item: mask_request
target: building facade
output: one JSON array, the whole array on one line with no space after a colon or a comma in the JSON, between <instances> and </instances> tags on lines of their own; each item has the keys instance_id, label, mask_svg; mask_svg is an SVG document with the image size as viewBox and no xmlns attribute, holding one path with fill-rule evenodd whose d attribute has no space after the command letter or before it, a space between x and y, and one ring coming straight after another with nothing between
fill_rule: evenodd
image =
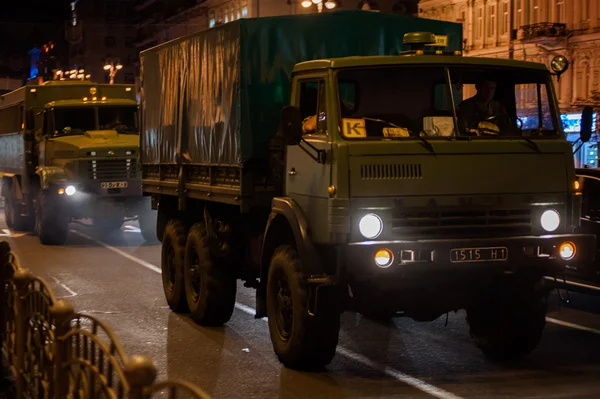
<instances>
[{"instance_id":1,"label":"building facade","mask_svg":"<svg viewBox=\"0 0 600 399\"><path fill-rule=\"evenodd\" d=\"M72 0L69 7L69 18L65 22L65 38L69 44L69 68L85 70L85 75L90 74L92 81L109 83L110 79L109 74L103 67L108 64L122 65L122 68L118 70L114 79L114 83L135 83L137 52L135 45L136 30L134 22L135 14L134 6L136 0Z\"/></svg>"},{"instance_id":2,"label":"building facade","mask_svg":"<svg viewBox=\"0 0 600 399\"><path fill-rule=\"evenodd\" d=\"M136 46L139 51L178 37L207 29L216 25L244 18L267 17L271 16L305 14L319 12L319 6L313 2L309 7L302 6L303 0L138 0L135 10L138 17L136 26L138 33L136 40ZM343 9L360 9L371 11L401 14L416 15L418 0L343 0L328 0L331 9L324 6L327 0L322 0L321 12Z\"/></svg>"},{"instance_id":3,"label":"building facade","mask_svg":"<svg viewBox=\"0 0 600 399\"><path fill-rule=\"evenodd\" d=\"M509 58L545 63L549 68L551 59L555 56L561 54L566 56L570 63L570 69L561 77L560 81L554 80L556 90L560 105L564 127L569 141L574 142L575 148L580 146L576 143L582 108L587 105L596 107L600 106L600 0L420 0L419 5L419 17L463 23L465 55L474 56ZM590 142L582 146L576 154L577 167L587 166L598 167L598 152L597 137Z\"/></svg>"}]
</instances>

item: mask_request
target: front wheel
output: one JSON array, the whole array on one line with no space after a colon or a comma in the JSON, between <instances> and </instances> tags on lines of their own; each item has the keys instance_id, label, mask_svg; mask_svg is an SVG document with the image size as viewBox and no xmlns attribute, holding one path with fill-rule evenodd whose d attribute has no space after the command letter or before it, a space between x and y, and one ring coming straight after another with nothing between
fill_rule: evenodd
<instances>
[{"instance_id":1,"label":"front wheel","mask_svg":"<svg viewBox=\"0 0 600 399\"><path fill-rule=\"evenodd\" d=\"M275 252L271 260L267 284L267 312L270 335L274 350L280 360L286 367L302 369L310 369L324 366L330 363L334 356L339 338L340 316L335 295L325 290L319 291L317 313L310 316L308 307L309 299L309 288L303 278L301 261L295 248L285 245L279 247Z\"/></svg>"},{"instance_id":2,"label":"front wheel","mask_svg":"<svg viewBox=\"0 0 600 399\"><path fill-rule=\"evenodd\" d=\"M56 199L47 191L40 190L36 202L36 218L35 229L40 241L44 245L62 245L67 241L68 233L68 224L69 220L64 211Z\"/></svg>"},{"instance_id":3,"label":"front wheel","mask_svg":"<svg viewBox=\"0 0 600 399\"><path fill-rule=\"evenodd\" d=\"M548 291L545 286L543 278L519 277L515 275L502 278L494 283L467 311L467 320L470 327L470 334L476 344L488 358L498 361L508 361L518 359L532 352L540 342L545 324L545 318L548 305Z\"/></svg>"}]
</instances>

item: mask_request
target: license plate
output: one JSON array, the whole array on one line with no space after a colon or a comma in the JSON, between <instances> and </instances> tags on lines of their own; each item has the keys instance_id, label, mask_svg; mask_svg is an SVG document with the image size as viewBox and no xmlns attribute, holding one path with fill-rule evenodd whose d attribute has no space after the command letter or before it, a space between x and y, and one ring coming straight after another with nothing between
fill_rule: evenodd
<instances>
[{"instance_id":1,"label":"license plate","mask_svg":"<svg viewBox=\"0 0 600 399\"><path fill-rule=\"evenodd\" d=\"M450 253L450 258L452 263L475 262L485 262L506 261L508 257L508 249L505 247L490 247L486 248L464 248L452 249Z\"/></svg>"},{"instance_id":2,"label":"license plate","mask_svg":"<svg viewBox=\"0 0 600 399\"><path fill-rule=\"evenodd\" d=\"M102 182L101 184L101 188L126 188L128 185L128 183L126 182Z\"/></svg>"}]
</instances>

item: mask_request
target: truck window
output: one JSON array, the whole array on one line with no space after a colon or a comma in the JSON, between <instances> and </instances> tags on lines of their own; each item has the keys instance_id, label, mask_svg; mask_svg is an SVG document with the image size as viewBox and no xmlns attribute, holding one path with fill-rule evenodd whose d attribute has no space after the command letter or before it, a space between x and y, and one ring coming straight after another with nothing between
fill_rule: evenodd
<instances>
[{"instance_id":1,"label":"truck window","mask_svg":"<svg viewBox=\"0 0 600 399\"><path fill-rule=\"evenodd\" d=\"M123 134L138 134L139 132L137 128L137 108L132 106L125 107L121 106L102 106L98 108L99 122L100 129L114 129Z\"/></svg>"},{"instance_id":2,"label":"truck window","mask_svg":"<svg viewBox=\"0 0 600 399\"><path fill-rule=\"evenodd\" d=\"M306 81L300 82L300 112L303 119L303 127L305 134L327 134L326 101L325 87L323 79L315 81Z\"/></svg>"},{"instance_id":3,"label":"truck window","mask_svg":"<svg viewBox=\"0 0 600 399\"><path fill-rule=\"evenodd\" d=\"M94 109L90 107L74 107L72 108L57 108L53 109L54 123L53 137L59 136L83 134L86 131L91 130L95 130L95 118Z\"/></svg>"},{"instance_id":4,"label":"truck window","mask_svg":"<svg viewBox=\"0 0 600 399\"><path fill-rule=\"evenodd\" d=\"M445 65L413 65L355 68L341 71L338 75L340 98L339 107L343 118L351 118L352 122L361 126L366 130L363 139L394 138L423 135L433 138L445 136L467 135L475 137L501 138L525 135L532 138L541 137L558 137L559 131L557 127L558 109L549 93L551 78L548 71L500 66L462 65L448 65L451 78L451 91L446 80ZM348 87L341 87L341 82L353 82L356 101L350 113L344 101L352 95L347 93ZM459 132L455 131L451 92L454 96ZM482 91L478 94L476 87L481 87Z\"/></svg>"},{"instance_id":5,"label":"truck window","mask_svg":"<svg viewBox=\"0 0 600 399\"><path fill-rule=\"evenodd\" d=\"M544 84L519 84L515 86L515 92L517 115L523 125L522 130L553 130L554 126L548 110L549 106L547 90ZM542 112L538 113L538 99L542 108Z\"/></svg>"}]
</instances>

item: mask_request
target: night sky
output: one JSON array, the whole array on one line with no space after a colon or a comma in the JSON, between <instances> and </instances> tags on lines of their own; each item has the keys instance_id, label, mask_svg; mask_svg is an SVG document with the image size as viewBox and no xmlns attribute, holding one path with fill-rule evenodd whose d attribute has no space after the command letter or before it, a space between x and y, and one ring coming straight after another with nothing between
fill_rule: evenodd
<instances>
[{"instance_id":1,"label":"night sky","mask_svg":"<svg viewBox=\"0 0 600 399\"><path fill-rule=\"evenodd\" d=\"M10 6L4 7L0 15L0 21L2 21L2 28L8 22L51 23L55 23L65 19L68 15L68 6L71 0L18 0L10 2Z\"/></svg>"}]
</instances>

